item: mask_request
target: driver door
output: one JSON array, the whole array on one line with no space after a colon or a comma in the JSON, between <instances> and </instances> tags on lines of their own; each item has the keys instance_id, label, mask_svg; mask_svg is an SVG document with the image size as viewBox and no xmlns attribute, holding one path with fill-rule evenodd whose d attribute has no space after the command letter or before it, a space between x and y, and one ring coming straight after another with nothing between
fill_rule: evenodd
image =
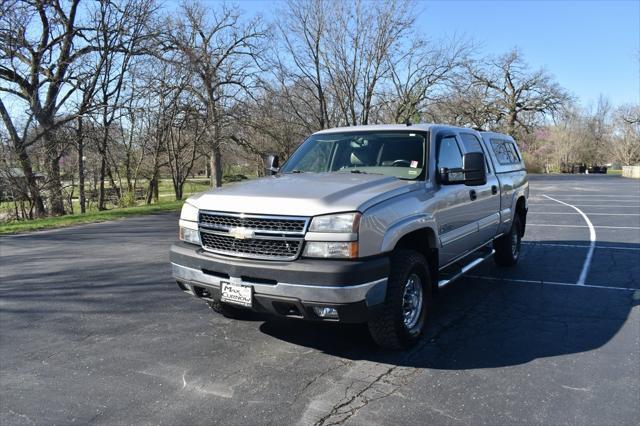
<instances>
[{"instance_id":1,"label":"driver door","mask_svg":"<svg viewBox=\"0 0 640 426\"><path fill-rule=\"evenodd\" d=\"M470 195L472 188L461 183L460 184L440 185L437 194L438 201L435 213L435 217L438 228L440 243L439 257L440 265L444 265L480 245L480 237L478 231L477 217L474 205ZM458 136L454 133L443 133L436 136L436 170L443 168L453 169L462 167L462 150Z\"/></svg>"}]
</instances>

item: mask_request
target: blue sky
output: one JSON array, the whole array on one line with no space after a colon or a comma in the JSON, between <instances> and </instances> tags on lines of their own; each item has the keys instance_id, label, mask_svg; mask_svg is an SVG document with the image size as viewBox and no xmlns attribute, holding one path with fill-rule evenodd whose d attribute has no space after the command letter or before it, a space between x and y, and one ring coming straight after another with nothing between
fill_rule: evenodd
<instances>
[{"instance_id":1,"label":"blue sky","mask_svg":"<svg viewBox=\"0 0 640 426\"><path fill-rule=\"evenodd\" d=\"M535 68L544 67L555 76L558 82L573 93L582 105L587 107L595 103L601 93L615 105L626 103L640 103L640 0L604 1L555 1L549 0L527 1L507 0L497 1L465 0L443 1L424 0L417 3L420 13L418 24L431 40L461 34L479 43L482 54L501 54L516 46L520 48L529 64ZM270 20L278 2L266 0L242 0L237 2L242 9L251 14L259 13Z\"/></svg>"}]
</instances>

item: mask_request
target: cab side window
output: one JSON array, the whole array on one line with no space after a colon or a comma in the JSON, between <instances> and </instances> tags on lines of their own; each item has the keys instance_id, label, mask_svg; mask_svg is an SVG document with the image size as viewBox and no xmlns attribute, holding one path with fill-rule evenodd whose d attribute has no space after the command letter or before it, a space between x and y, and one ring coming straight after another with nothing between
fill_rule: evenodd
<instances>
[{"instance_id":1,"label":"cab side window","mask_svg":"<svg viewBox=\"0 0 640 426\"><path fill-rule=\"evenodd\" d=\"M475 137L477 136L467 133L461 133L461 138L466 151L469 152L479 152L483 153L483 150L479 140Z\"/></svg>"},{"instance_id":2,"label":"cab side window","mask_svg":"<svg viewBox=\"0 0 640 426\"><path fill-rule=\"evenodd\" d=\"M438 168L446 168L451 169L462 168L462 155L454 136L447 136L440 139L438 146L438 151L437 160Z\"/></svg>"}]
</instances>

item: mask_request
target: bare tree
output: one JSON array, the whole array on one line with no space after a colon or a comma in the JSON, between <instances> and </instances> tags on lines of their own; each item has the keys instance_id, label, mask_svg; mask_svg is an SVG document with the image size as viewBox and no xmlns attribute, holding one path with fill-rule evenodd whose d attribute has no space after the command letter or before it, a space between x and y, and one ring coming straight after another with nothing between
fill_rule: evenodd
<instances>
[{"instance_id":1,"label":"bare tree","mask_svg":"<svg viewBox=\"0 0 640 426\"><path fill-rule=\"evenodd\" d=\"M332 6L330 1L322 0L303 1L299 0L289 0L281 12L276 24L283 45L276 51L275 66L276 78L280 85L280 89L286 96L282 97L288 104L289 109L301 122L305 123L309 132L326 128L331 126L331 119L329 115L329 101L326 86L326 66L324 62L326 55L328 33L327 22L327 9Z\"/></svg>"},{"instance_id":2,"label":"bare tree","mask_svg":"<svg viewBox=\"0 0 640 426\"><path fill-rule=\"evenodd\" d=\"M613 112L613 123L614 129L611 143L613 158L622 165L640 165L640 105L622 105Z\"/></svg>"},{"instance_id":3,"label":"bare tree","mask_svg":"<svg viewBox=\"0 0 640 426\"><path fill-rule=\"evenodd\" d=\"M493 105L495 109L493 120L496 126L502 128L510 134L516 137L521 131L529 132L547 116L559 112L570 98L569 94L555 82L550 74L543 69L532 71L524 61L519 50L515 49L505 55L495 58L490 58L471 64L468 68L468 72L472 80L473 84L487 89L485 103Z\"/></svg>"},{"instance_id":4,"label":"bare tree","mask_svg":"<svg viewBox=\"0 0 640 426\"><path fill-rule=\"evenodd\" d=\"M326 54L325 61L334 96L334 101L341 113L341 122L346 125L369 124L380 105L376 99L381 83L390 75L392 59L397 53L402 51L402 45L406 40L414 23L415 16L412 9L412 3L407 0L394 0L386 2L365 2L357 0L351 2L334 2L328 22L328 30L331 35Z\"/></svg>"},{"instance_id":5,"label":"bare tree","mask_svg":"<svg viewBox=\"0 0 640 426\"><path fill-rule=\"evenodd\" d=\"M222 183L222 146L224 140L225 111L249 94L258 78L260 68L256 65L264 48L262 44L266 36L266 30L258 19L245 22L241 20L239 12L224 5L218 9L207 11L200 4L191 5L183 4L183 17L168 22L168 33L166 48L170 53L164 58L177 67L183 67L186 73L194 77L187 88L203 107L203 116L206 127L212 170L212 185L219 187Z\"/></svg>"},{"instance_id":6,"label":"bare tree","mask_svg":"<svg viewBox=\"0 0 640 426\"><path fill-rule=\"evenodd\" d=\"M98 29L96 43L101 54L101 69L97 71L99 76L97 92L92 100L96 107L96 118L99 122L102 133L98 146L101 157L101 164L100 168L98 210L105 210L105 179L109 173L110 181L114 181L108 166L109 148L111 126L122 112L122 102L126 102L127 95L125 81L130 76L129 72L132 61L137 56L148 52L147 42L152 39L153 34L148 31L150 18L153 12L153 3L149 0L142 1L136 0L126 0L119 4L113 4L105 2L99 3L93 17Z\"/></svg>"},{"instance_id":7,"label":"bare tree","mask_svg":"<svg viewBox=\"0 0 640 426\"><path fill-rule=\"evenodd\" d=\"M385 95L385 104L388 120L398 124L409 119L419 120L428 113L429 107L445 102L457 72L468 62L473 45L468 41L454 38L447 43L440 42L436 45L418 37L403 54L389 58L390 78L392 85L391 89Z\"/></svg>"},{"instance_id":8,"label":"bare tree","mask_svg":"<svg viewBox=\"0 0 640 426\"><path fill-rule=\"evenodd\" d=\"M32 176L32 167L27 151L28 146L42 139L47 155L48 188L51 214L64 214L59 162L62 151L53 135L56 128L86 113L93 100L96 87L107 57L110 52L124 51L129 38L120 39L124 43L113 43L114 38L104 37L105 33L129 31L131 27L126 24L114 27L110 24L129 22L134 15L128 6L122 7L115 1L101 2L98 9L111 16L109 22L87 18L87 22L80 22L79 0L72 0L65 5L58 0L43 2L38 0L33 2L5 2L0 13L0 46L2 57L0 65L0 90L25 102L29 106L22 136L17 131L14 120L3 102L0 108L5 125L10 131L15 151L21 159L21 164L26 175ZM40 193L34 184L29 184L35 203L37 216L45 213ZM38 131L30 141L25 140L28 127L33 122L37 123ZM84 15L91 15L89 10Z\"/></svg>"},{"instance_id":9,"label":"bare tree","mask_svg":"<svg viewBox=\"0 0 640 426\"><path fill-rule=\"evenodd\" d=\"M58 155L52 133L56 125L56 116L59 110L72 94L75 89L65 87L73 73L73 65L93 50L90 46L76 47L73 42L81 32L76 23L77 12L79 0L72 0L67 12L58 1L29 3L23 2L5 2L0 13L0 46L2 58L0 65L0 90L26 102L29 108L22 133L18 133L15 122L2 100L0 100L0 112L11 137L12 143L28 182L31 195L34 201L36 217L45 214L44 204L39 190L36 184L31 161L26 149L41 137L47 149L52 214L64 214L59 174ZM39 134L30 141L26 139L27 131L34 120L40 125Z\"/></svg>"}]
</instances>

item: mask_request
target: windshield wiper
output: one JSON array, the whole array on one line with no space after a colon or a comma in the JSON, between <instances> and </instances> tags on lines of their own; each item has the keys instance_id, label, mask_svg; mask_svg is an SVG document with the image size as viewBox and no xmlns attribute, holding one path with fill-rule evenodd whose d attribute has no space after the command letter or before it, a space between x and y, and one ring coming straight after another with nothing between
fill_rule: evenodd
<instances>
[{"instance_id":1,"label":"windshield wiper","mask_svg":"<svg viewBox=\"0 0 640 426\"><path fill-rule=\"evenodd\" d=\"M303 171L296 169L290 171L285 173L286 174L295 174L304 173Z\"/></svg>"},{"instance_id":2,"label":"windshield wiper","mask_svg":"<svg viewBox=\"0 0 640 426\"><path fill-rule=\"evenodd\" d=\"M351 172L349 173L363 174L367 174L369 173L358 169L353 169L349 171Z\"/></svg>"}]
</instances>

